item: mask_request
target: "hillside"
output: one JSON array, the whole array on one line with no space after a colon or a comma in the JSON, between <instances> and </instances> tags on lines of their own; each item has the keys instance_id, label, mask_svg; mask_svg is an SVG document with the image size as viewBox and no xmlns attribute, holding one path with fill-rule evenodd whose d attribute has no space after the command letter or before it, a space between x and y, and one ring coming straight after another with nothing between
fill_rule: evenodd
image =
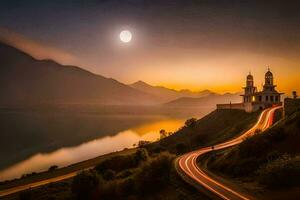
<instances>
[{"instance_id":1,"label":"hillside","mask_svg":"<svg viewBox=\"0 0 300 200\"><path fill-rule=\"evenodd\" d=\"M50 60L37 60L26 54L10 46L0 43L0 88L1 94L0 105L14 105L19 104L23 105L32 104L111 104L116 105L123 104L123 105L130 104L152 104L157 103L157 98L150 95L134 89L115 80L98 75L92 73L75 66L64 66Z\"/></svg>"},{"instance_id":2,"label":"hillside","mask_svg":"<svg viewBox=\"0 0 300 200\"><path fill-rule=\"evenodd\" d=\"M250 191L259 198L268 199L298 199L300 192L300 149L299 145L300 141L300 113L299 111L289 116L285 119L279 122L274 126L263 134L258 134L248 139L236 147L216 153L217 157L208 159L208 168L215 173L230 179ZM260 194L260 191L264 191L265 192Z\"/></svg>"},{"instance_id":3,"label":"hillside","mask_svg":"<svg viewBox=\"0 0 300 200\"><path fill-rule=\"evenodd\" d=\"M171 152L171 153L180 154L205 146L211 145L220 142L224 141L233 137L241 133L251 127L256 121L259 113L247 113L243 111L239 110L216 110L202 118L198 120L194 119L187 120L184 126L170 136L163 139L158 142L149 145L149 152L158 150L156 149L167 150Z\"/></svg>"},{"instance_id":4,"label":"hillside","mask_svg":"<svg viewBox=\"0 0 300 200\"><path fill-rule=\"evenodd\" d=\"M128 86L138 90L155 96L159 98L163 103L174 100L178 98L185 97L192 97L196 98L197 97L203 97L209 95L214 93L212 91L206 90L198 92L193 92L189 90L181 90L179 91L160 86L153 86L146 83L142 81L138 81Z\"/></svg>"},{"instance_id":5,"label":"hillside","mask_svg":"<svg viewBox=\"0 0 300 200\"><path fill-rule=\"evenodd\" d=\"M227 103L233 102L231 103L238 103L242 101L241 97L240 97L239 93L233 93L235 94L227 93L222 95L220 94L211 94L198 98L186 97L182 97L175 100L169 102L165 104L165 106L169 106L184 107L189 106L208 107L215 107L217 103L218 104Z\"/></svg>"}]
</instances>

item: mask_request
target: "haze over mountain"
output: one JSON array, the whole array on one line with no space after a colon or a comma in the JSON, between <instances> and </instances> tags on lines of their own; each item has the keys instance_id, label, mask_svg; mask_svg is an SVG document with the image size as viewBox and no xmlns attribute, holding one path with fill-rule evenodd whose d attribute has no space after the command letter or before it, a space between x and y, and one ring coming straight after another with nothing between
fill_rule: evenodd
<instances>
[{"instance_id":1,"label":"haze over mountain","mask_svg":"<svg viewBox=\"0 0 300 200\"><path fill-rule=\"evenodd\" d=\"M211 94L215 94L214 93L208 90L204 90L199 92L193 92L189 90L181 90L179 91L171 89L161 86L153 86L146 83L142 81L138 81L130 85L131 87L143 92L153 95L159 98L162 102L166 102L174 100L178 98L185 97L191 97L195 98L204 97Z\"/></svg>"},{"instance_id":2,"label":"haze over mountain","mask_svg":"<svg viewBox=\"0 0 300 200\"><path fill-rule=\"evenodd\" d=\"M193 92L189 90L182 90L178 91L164 87L160 86L152 86L142 81L138 81L130 85L132 87L143 92L153 95L159 98L163 102L165 106L186 106L209 107L215 107L219 103L226 103L233 102L231 103L241 102L242 100L239 93L232 93L218 94L213 92L209 90L205 90L198 92Z\"/></svg>"},{"instance_id":3,"label":"haze over mountain","mask_svg":"<svg viewBox=\"0 0 300 200\"><path fill-rule=\"evenodd\" d=\"M150 95L134 89L113 79L94 74L75 66L64 66L50 60L37 60L23 52L0 42L0 88L1 94L0 105L14 105L18 104L22 105L33 104L117 104L130 104L134 105L141 104L157 104L156 98Z\"/></svg>"},{"instance_id":4,"label":"haze over mountain","mask_svg":"<svg viewBox=\"0 0 300 200\"><path fill-rule=\"evenodd\" d=\"M168 106L185 107L193 106L202 107L215 107L217 103L218 104L225 103L230 103L230 102L234 103L238 103L242 101L240 94L241 93L231 93L219 94L213 93L206 96L198 98L188 97L182 97L175 100L169 102L164 105Z\"/></svg>"}]
</instances>

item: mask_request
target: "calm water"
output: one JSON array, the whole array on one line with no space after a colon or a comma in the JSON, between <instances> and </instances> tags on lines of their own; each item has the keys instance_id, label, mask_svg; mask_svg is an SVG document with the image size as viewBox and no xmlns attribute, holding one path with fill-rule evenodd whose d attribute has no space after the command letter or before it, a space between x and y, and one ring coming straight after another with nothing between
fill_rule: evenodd
<instances>
[{"instance_id":1,"label":"calm water","mask_svg":"<svg viewBox=\"0 0 300 200\"><path fill-rule=\"evenodd\" d=\"M65 166L97 156L131 147L141 140L154 141L159 138L159 131L162 129L173 132L182 126L187 118L192 117L197 117L199 118L208 113L212 109L192 109L189 111L177 109L145 108L115 108L111 109L105 108L98 108L93 112L88 109L61 109L53 111L45 110L0 110L1 127L0 156L1 156L0 167L0 180L5 180L20 177L22 174L46 170L52 165Z\"/></svg>"}]
</instances>

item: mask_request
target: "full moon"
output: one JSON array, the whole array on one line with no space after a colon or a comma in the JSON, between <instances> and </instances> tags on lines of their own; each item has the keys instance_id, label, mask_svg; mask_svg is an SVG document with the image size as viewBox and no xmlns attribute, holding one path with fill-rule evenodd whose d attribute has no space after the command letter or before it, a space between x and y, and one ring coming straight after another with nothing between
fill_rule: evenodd
<instances>
[{"instance_id":1,"label":"full moon","mask_svg":"<svg viewBox=\"0 0 300 200\"><path fill-rule=\"evenodd\" d=\"M132 37L132 36L131 32L127 30L123 30L123 32L122 30L119 36L121 41L125 43L127 43L131 41Z\"/></svg>"}]
</instances>

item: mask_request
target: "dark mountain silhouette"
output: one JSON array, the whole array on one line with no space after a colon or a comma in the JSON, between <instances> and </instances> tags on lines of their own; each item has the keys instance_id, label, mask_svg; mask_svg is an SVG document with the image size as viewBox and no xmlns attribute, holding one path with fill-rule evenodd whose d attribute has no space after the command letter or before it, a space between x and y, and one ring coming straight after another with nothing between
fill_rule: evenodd
<instances>
[{"instance_id":1,"label":"dark mountain silhouette","mask_svg":"<svg viewBox=\"0 0 300 200\"><path fill-rule=\"evenodd\" d=\"M1 94L0 105L8 105L47 104L112 104L116 105L121 104L152 104L157 103L157 98L145 93L132 88L113 79L94 74L75 66L64 66L50 60L37 60L27 54L8 45L0 43L0 90Z\"/></svg>"},{"instance_id":2,"label":"dark mountain silhouette","mask_svg":"<svg viewBox=\"0 0 300 200\"><path fill-rule=\"evenodd\" d=\"M193 98L203 97L209 95L214 94L214 93L208 90L206 90L199 92L193 92L189 90L181 90L179 91L160 86L153 86L146 83L142 81L138 81L130 85L131 87L141 91L155 96L159 98L163 103L177 99L181 97L195 97Z\"/></svg>"},{"instance_id":3,"label":"dark mountain silhouette","mask_svg":"<svg viewBox=\"0 0 300 200\"><path fill-rule=\"evenodd\" d=\"M216 104L228 103L232 102L233 103L237 103L242 101L241 96L240 98L240 93L226 93L224 94L210 94L206 96L198 98L186 97L179 98L175 100L169 102L165 104L165 106L188 107L188 106L207 107L216 107Z\"/></svg>"}]
</instances>

